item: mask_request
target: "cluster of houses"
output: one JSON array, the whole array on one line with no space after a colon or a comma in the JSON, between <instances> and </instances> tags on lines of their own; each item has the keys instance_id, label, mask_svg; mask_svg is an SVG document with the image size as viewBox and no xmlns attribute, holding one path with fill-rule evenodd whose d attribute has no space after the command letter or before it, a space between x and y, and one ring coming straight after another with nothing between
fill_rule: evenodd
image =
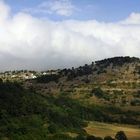
<instances>
[{"instance_id":1,"label":"cluster of houses","mask_svg":"<svg viewBox=\"0 0 140 140\"><path fill-rule=\"evenodd\" d=\"M1 72L0 74L0 78L4 80L23 80L30 79L34 79L42 75L46 75L57 74L57 71L55 70L41 71L33 71L22 70L18 71L11 71Z\"/></svg>"}]
</instances>

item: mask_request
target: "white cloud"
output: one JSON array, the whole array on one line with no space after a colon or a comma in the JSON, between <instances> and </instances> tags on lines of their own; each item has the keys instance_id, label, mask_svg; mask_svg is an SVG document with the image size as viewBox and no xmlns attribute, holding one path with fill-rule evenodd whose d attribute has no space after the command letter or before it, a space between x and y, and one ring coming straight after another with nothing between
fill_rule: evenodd
<instances>
[{"instance_id":1,"label":"white cloud","mask_svg":"<svg viewBox=\"0 0 140 140\"><path fill-rule=\"evenodd\" d=\"M140 13L131 13L129 17L123 21L122 20L122 24L140 24Z\"/></svg>"},{"instance_id":2,"label":"white cloud","mask_svg":"<svg viewBox=\"0 0 140 140\"><path fill-rule=\"evenodd\" d=\"M1 70L12 69L40 69L55 68L71 66L76 66L90 62L96 59L101 59L107 57L122 55L127 55L140 57L140 20L139 22L140 14L135 14L135 13L126 19L115 23L107 23L99 22L95 20L83 21L69 20L56 22L49 20L43 20L21 12L11 17L10 14L10 8L6 5L0 1L0 11L4 11L0 13L0 58Z\"/></svg>"},{"instance_id":3,"label":"white cloud","mask_svg":"<svg viewBox=\"0 0 140 140\"><path fill-rule=\"evenodd\" d=\"M3 1L1 0L0 1L0 20L2 23L2 19L8 18L9 14L10 14L10 10L9 6L5 5Z\"/></svg>"},{"instance_id":4,"label":"white cloud","mask_svg":"<svg viewBox=\"0 0 140 140\"><path fill-rule=\"evenodd\" d=\"M78 10L77 9L71 2L71 0L48 0L40 4L36 7L32 8L24 9L25 12L33 13L37 13L50 14L54 14L62 16L70 16L72 15L74 11Z\"/></svg>"}]
</instances>

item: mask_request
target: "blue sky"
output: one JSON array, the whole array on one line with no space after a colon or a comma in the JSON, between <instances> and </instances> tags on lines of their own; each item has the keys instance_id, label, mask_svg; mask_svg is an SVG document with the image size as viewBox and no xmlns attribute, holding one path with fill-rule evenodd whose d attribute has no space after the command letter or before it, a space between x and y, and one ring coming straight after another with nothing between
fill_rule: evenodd
<instances>
[{"instance_id":1,"label":"blue sky","mask_svg":"<svg viewBox=\"0 0 140 140\"><path fill-rule=\"evenodd\" d=\"M70 16L64 16L56 14L55 13L51 14L45 13L45 14L40 12L36 13L32 13L32 15L39 17L43 17L52 19L53 20L63 20L67 19L86 20L90 20L95 19L99 21L108 22L113 22L121 20L127 17L133 12L138 13L136 12L140 12L140 0L69 0L70 4L74 6L76 8ZM12 10L14 13L23 10L21 9L26 9L30 8L33 9L37 9L37 6L41 4L42 3L50 1L53 3L53 1L58 1L56 0L5 0L5 2L11 6Z\"/></svg>"}]
</instances>

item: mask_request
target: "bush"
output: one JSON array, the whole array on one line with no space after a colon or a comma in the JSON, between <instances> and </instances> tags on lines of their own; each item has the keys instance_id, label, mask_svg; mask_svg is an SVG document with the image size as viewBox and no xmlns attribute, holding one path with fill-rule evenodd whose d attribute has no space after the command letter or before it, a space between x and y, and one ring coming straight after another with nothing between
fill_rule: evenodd
<instances>
[{"instance_id":1,"label":"bush","mask_svg":"<svg viewBox=\"0 0 140 140\"><path fill-rule=\"evenodd\" d=\"M111 136L107 136L103 138L105 139L103 140L114 140Z\"/></svg>"},{"instance_id":2,"label":"bush","mask_svg":"<svg viewBox=\"0 0 140 140\"><path fill-rule=\"evenodd\" d=\"M48 131L51 133L56 133L58 130L59 129L56 124L52 123L54 124L50 124L48 127Z\"/></svg>"},{"instance_id":3,"label":"bush","mask_svg":"<svg viewBox=\"0 0 140 140\"><path fill-rule=\"evenodd\" d=\"M45 75L41 76L36 79L38 81L36 82L43 83L55 82L59 82L58 81L60 77L61 76L54 74L50 74L52 75Z\"/></svg>"},{"instance_id":4,"label":"bush","mask_svg":"<svg viewBox=\"0 0 140 140\"><path fill-rule=\"evenodd\" d=\"M116 140L128 140L124 132L122 131L121 131L117 132L117 134L115 136Z\"/></svg>"},{"instance_id":5,"label":"bush","mask_svg":"<svg viewBox=\"0 0 140 140\"><path fill-rule=\"evenodd\" d=\"M88 137L87 135L87 140L104 140L100 137L97 137L90 135Z\"/></svg>"},{"instance_id":6,"label":"bush","mask_svg":"<svg viewBox=\"0 0 140 140\"><path fill-rule=\"evenodd\" d=\"M104 93L101 88L97 87L99 88L94 88L91 92L91 93L99 98L102 98L104 95Z\"/></svg>"}]
</instances>

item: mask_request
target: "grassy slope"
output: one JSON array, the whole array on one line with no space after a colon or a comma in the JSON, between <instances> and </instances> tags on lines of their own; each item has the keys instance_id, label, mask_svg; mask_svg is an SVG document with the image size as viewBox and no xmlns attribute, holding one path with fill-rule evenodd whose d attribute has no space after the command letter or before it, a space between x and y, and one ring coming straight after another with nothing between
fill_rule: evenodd
<instances>
[{"instance_id":1,"label":"grassy slope","mask_svg":"<svg viewBox=\"0 0 140 140\"><path fill-rule=\"evenodd\" d=\"M110 136L114 137L116 133L117 132L121 130L122 131L124 131L127 136L129 140L140 140L140 128L139 128L136 126L129 125L113 124L102 123L96 122L90 122L88 126L88 127L85 128L85 130L86 130L88 134L98 136L104 137L106 136Z\"/></svg>"}]
</instances>

